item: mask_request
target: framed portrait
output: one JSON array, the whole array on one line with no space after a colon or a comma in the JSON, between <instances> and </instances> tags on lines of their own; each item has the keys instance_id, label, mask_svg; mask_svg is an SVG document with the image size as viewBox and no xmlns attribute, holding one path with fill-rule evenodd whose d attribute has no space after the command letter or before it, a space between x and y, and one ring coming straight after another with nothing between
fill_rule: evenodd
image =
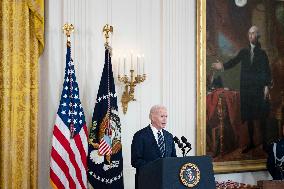
<instances>
[{"instance_id":1,"label":"framed portrait","mask_svg":"<svg viewBox=\"0 0 284 189\"><path fill-rule=\"evenodd\" d=\"M265 170L266 166L267 153L271 148L271 144L283 137L284 109L284 1L276 0L197 0L197 155L210 155L213 159L215 173L217 173Z\"/></svg>"}]
</instances>

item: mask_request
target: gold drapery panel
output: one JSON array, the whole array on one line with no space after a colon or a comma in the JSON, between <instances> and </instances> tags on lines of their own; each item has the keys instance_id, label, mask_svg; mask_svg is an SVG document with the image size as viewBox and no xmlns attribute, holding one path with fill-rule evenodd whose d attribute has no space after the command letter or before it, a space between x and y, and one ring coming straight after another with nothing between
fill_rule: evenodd
<instances>
[{"instance_id":1,"label":"gold drapery panel","mask_svg":"<svg viewBox=\"0 0 284 189\"><path fill-rule=\"evenodd\" d=\"M0 188L7 189L30 189L37 188L37 170L38 166L37 151L38 115L39 65L39 56L43 49L44 35L44 0L2 0L0 3L0 138Z\"/></svg>"}]
</instances>

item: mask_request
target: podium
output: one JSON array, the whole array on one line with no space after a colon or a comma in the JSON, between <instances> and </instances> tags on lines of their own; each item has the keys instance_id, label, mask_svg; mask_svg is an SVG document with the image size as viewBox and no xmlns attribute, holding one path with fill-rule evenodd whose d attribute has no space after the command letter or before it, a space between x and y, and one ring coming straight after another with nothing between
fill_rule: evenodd
<instances>
[{"instance_id":1,"label":"podium","mask_svg":"<svg viewBox=\"0 0 284 189\"><path fill-rule=\"evenodd\" d=\"M283 189L284 187L284 181L278 180L261 180L263 181L258 181L257 183L260 188L261 189Z\"/></svg>"},{"instance_id":2,"label":"podium","mask_svg":"<svg viewBox=\"0 0 284 189\"><path fill-rule=\"evenodd\" d=\"M137 176L138 182L138 189L186 189L190 188L195 189L215 189L215 178L214 178L212 161L211 157L207 156L192 156L190 157L170 157L166 158L158 159L140 168Z\"/></svg>"}]
</instances>

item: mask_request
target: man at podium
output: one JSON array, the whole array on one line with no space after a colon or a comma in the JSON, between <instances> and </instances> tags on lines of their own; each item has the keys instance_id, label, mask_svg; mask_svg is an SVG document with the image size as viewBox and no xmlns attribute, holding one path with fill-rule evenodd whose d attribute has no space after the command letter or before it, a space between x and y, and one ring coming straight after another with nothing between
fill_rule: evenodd
<instances>
[{"instance_id":1,"label":"man at podium","mask_svg":"<svg viewBox=\"0 0 284 189\"><path fill-rule=\"evenodd\" d=\"M167 110L165 106L161 105L154 105L150 111L149 117L151 121L151 124L144 128L138 131L134 134L131 146L131 164L136 170L136 178L139 173L139 168L147 164L148 163L160 158L169 157L176 157L176 152L175 145L173 139L173 135L164 129L167 123Z\"/></svg>"}]
</instances>

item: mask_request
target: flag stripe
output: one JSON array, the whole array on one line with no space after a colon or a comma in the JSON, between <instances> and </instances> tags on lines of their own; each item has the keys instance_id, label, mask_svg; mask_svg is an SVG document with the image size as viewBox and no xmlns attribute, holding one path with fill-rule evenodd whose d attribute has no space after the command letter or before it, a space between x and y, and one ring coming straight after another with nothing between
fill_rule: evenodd
<instances>
[{"instance_id":1,"label":"flag stripe","mask_svg":"<svg viewBox=\"0 0 284 189\"><path fill-rule=\"evenodd\" d=\"M81 136L80 134L78 136L77 134L74 138L76 146L79 151L79 153L81 156L81 162L82 162L85 169L85 170L87 169L86 164L86 160L87 156L86 153L88 152L84 151L83 144L83 143L82 139L86 139L87 142L87 138L85 134L85 136ZM81 131L79 133L83 133L85 132L82 128ZM87 125L83 126L86 127L86 126ZM86 142L85 144L87 144Z\"/></svg>"},{"instance_id":2,"label":"flag stripe","mask_svg":"<svg viewBox=\"0 0 284 189\"><path fill-rule=\"evenodd\" d=\"M70 143L69 143L68 139L66 139L62 133L63 132L60 132L59 128L61 129L62 127L60 123L58 127L57 124L54 128L54 136L56 137L63 147L67 152L69 156L70 160L70 161L74 167L76 171L76 175L82 188L86 188L86 187L83 183L82 175L78 173L81 172L79 167L76 161L76 157L74 152L73 150L77 151L77 148L74 148L73 142L71 142L71 145L73 148L70 147ZM83 162L77 162L80 164ZM79 166L82 168L85 166ZM86 171L85 169L84 172Z\"/></svg>"},{"instance_id":3,"label":"flag stripe","mask_svg":"<svg viewBox=\"0 0 284 189\"><path fill-rule=\"evenodd\" d=\"M67 161L64 161L60 155L58 153L54 147L52 147L51 155L53 159L57 164L58 165L60 165L60 169L64 172L66 177L69 182L69 186L71 189L75 188L75 184L74 180L71 176L69 172L70 170L68 166L66 164Z\"/></svg>"},{"instance_id":4,"label":"flag stripe","mask_svg":"<svg viewBox=\"0 0 284 189\"><path fill-rule=\"evenodd\" d=\"M50 180L52 187L52 188L57 189L65 188L64 187L64 186L58 177L53 171L51 168L50 172L50 176L51 180Z\"/></svg>"},{"instance_id":5,"label":"flag stripe","mask_svg":"<svg viewBox=\"0 0 284 189\"><path fill-rule=\"evenodd\" d=\"M103 154L107 154L112 151L111 150L110 148L106 148L104 149L99 153Z\"/></svg>"},{"instance_id":6,"label":"flag stripe","mask_svg":"<svg viewBox=\"0 0 284 189\"><path fill-rule=\"evenodd\" d=\"M108 146L108 145L105 141L101 141L99 147L100 150L103 150L107 148Z\"/></svg>"},{"instance_id":7,"label":"flag stripe","mask_svg":"<svg viewBox=\"0 0 284 189\"><path fill-rule=\"evenodd\" d=\"M54 184L58 184L59 181L64 187L65 188L69 188L69 184L68 186L69 183L66 177L64 172L63 172L55 161L51 158L51 163L50 161L52 169L49 169L52 171L49 171L55 173L55 176L56 174L58 179L54 178L51 177L52 180ZM59 188L62 188L58 186L60 186L60 184L56 186Z\"/></svg>"},{"instance_id":8,"label":"flag stripe","mask_svg":"<svg viewBox=\"0 0 284 189\"><path fill-rule=\"evenodd\" d=\"M88 152L88 137L87 138L88 134L87 128L86 124L84 124L83 129L84 132L80 132L79 134L81 138L83 144L87 144L87 145L83 145L83 149L84 149L86 156ZM87 162L85 165L85 167L87 167ZM85 160L86 163L87 161Z\"/></svg>"},{"instance_id":9,"label":"flag stripe","mask_svg":"<svg viewBox=\"0 0 284 189\"><path fill-rule=\"evenodd\" d=\"M99 153L103 155L107 153L110 153L111 151L111 147L105 142L106 141L102 139L99 146Z\"/></svg>"},{"instance_id":10,"label":"flag stripe","mask_svg":"<svg viewBox=\"0 0 284 189\"><path fill-rule=\"evenodd\" d=\"M80 176L82 176L81 178L84 184L85 183L87 182L87 178L86 171L87 171L86 162L87 155L86 154L82 148L81 139L80 140L80 135L76 135L74 139L75 140L71 142L71 145L75 152L75 159L79 168L80 168L81 172ZM88 186L86 185L83 187L82 185L82 188L85 188ZM80 148L77 147L81 146L80 147ZM84 130L80 131L81 132Z\"/></svg>"},{"instance_id":11,"label":"flag stripe","mask_svg":"<svg viewBox=\"0 0 284 189\"><path fill-rule=\"evenodd\" d=\"M68 165L68 170L66 171L70 171L66 173L64 169L62 169L65 174L70 174L72 181L76 183L73 184L77 184L75 185L79 186L79 182L76 176L76 171L74 167L70 162L71 162L69 156L68 152L66 151L57 139L55 136L54 141L54 145L53 145L55 152L56 150L59 154L60 152L60 157L66 162L68 162L67 167ZM53 158L53 155L52 157L61 168L61 162L58 162L57 159ZM68 176L67 178L69 179Z\"/></svg>"}]
</instances>

